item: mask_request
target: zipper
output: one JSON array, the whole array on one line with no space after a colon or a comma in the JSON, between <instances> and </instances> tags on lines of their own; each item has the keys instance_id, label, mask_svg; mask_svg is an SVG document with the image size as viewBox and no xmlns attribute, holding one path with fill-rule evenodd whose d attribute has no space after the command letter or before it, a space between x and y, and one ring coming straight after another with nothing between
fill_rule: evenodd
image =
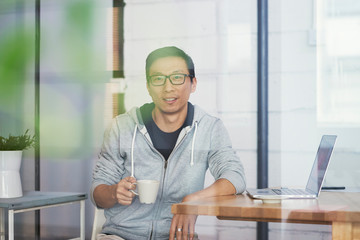
<instances>
[{"instance_id":1,"label":"zipper","mask_svg":"<svg viewBox=\"0 0 360 240\"><path fill-rule=\"evenodd\" d=\"M167 160L166 161L162 155L161 155L164 160L165 160L164 167L163 183L165 184L165 179L166 173L168 162L168 161L173 154L181 144L184 140L187 135L187 132L182 139L180 141L175 147L170 154ZM162 189L161 198L162 200L163 195L164 187Z\"/></svg>"},{"instance_id":2,"label":"zipper","mask_svg":"<svg viewBox=\"0 0 360 240\"><path fill-rule=\"evenodd\" d=\"M163 186L164 185L165 172L166 171L167 164L167 160L165 160L165 159L162 155L153 145L147 138L144 134L142 134L145 139L146 143L147 142L151 149L156 151L157 153L163 160L165 162L164 167L165 171L164 172L163 183ZM153 233L154 229L154 224L152 220L151 225L151 230L149 239L152 240ZM160 199L162 198L164 186L163 187L162 186L162 191ZM155 218L158 214L158 211L157 209L155 216Z\"/></svg>"},{"instance_id":3,"label":"zipper","mask_svg":"<svg viewBox=\"0 0 360 240\"><path fill-rule=\"evenodd\" d=\"M151 224L151 229L150 238L148 239L152 240L153 230L153 221Z\"/></svg>"},{"instance_id":4,"label":"zipper","mask_svg":"<svg viewBox=\"0 0 360 240\"><path fill-rule=\"evenodd\" d=\"M162 199L163 195L164 187L165 183L166 169L167 171L168 160L173 154L176 150L181 144L184 140L185 138L188 134L188 132L186 132L182 139L180 141L174 148L170 154L168 158L168 159L165 159L163 156L153 145L146 137L143 133L143 136L146 141L152 149L156 151L161 158L162 158L164 162L164 166L163 181L163 187L161 192L160 199Z\"/></svg>"},{"instance_id":5,"label":"zipper","mask_svg":"<svg viewBox=\"0 0 360 240\"><path fill-rule=\"evenodd\" d=\"M164 170L162 182L163 184L161 193L159 201L161 201L163 197L164 192L165 180L166 172L168 164L168 161L173 154L178 148L181 145L185 138L188 134L188 132L186 132L183 137L177 145L176 143L176 145L170 154L167 160L163 156L153 145L147 138L144 134L142 134L146 141L152 149L156 151L160 157L164 160ZM153 231L153 221L150 235L150 239L152 239ZM159 209L159 206L156 210L155 218L156 217L157 217Z\"/></svg>"},{"instance_id":6,"label":"zipper","mask_svg":"<svg viewBox=\"0 0 360 240\"><path fill-rule=\"evenodd\" d=\"M166 172L168 162L168 158L166 161L165 159L164 168ZM164 174L165 174L165 173L164 172Z\"/></svg>"},{"instance_id":7,"label":"zipper","mask_svg":"<svg viewBox=\"0 0 360 240\"><path fill-rule=\"evenodd\" d=\"M168 160L171 157L178 147L184 140L187 135L187 133L186 133L179 143L180 144L177 144L167 159L164 158L160 152L158 152L160 156L161 156L164 161L164 166L163 181L162 179L163 184L159 201L161 201L163 199L165 184L165 179L168 162ZM156 218L157 218L159 210L159 204L156 210L156 215L155 213ZM151 232L151 236L152 236L153 230L152 228ZM153 146L152 147L157 151Z\"/></svg>"},{"instance_id":8,"label":"zipper","mask_svg":"<svg viewBox=\"0 0 360 240\"><path fill-rule=\"evenodd\" d=\"M186 132L178 144L176 144L174 148L170 154L168 158L168 159L165 160L163 156L159 153L164 160L165 161L164 166L163 185L163 186L160 198L161 200L163 197L165 181L166 172L168 163L168 161L171 157L173 154L178 148L182 143L190 131L186 131Z\"/></svg>"}]
</instances>

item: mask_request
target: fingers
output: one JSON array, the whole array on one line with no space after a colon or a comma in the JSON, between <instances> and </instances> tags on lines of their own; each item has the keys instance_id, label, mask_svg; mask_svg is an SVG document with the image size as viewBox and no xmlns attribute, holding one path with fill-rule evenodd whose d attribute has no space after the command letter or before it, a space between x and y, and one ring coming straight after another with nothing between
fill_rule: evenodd
<instances>
[{"instance_id":1,"label":"fingers","mask_svg":"<svg viewBox=\"0 0 360 240\"><path fill-rule=\"evenodd\" d=\"M170 240L174 240L175 235L177 240L184 240L193 239L194 235L195 228L195 224L197 216L195 215L186 215L178 214L173 217L170 229Z\"/></svg>"},{"instance_id":2,"label":"fingers","mask_svg":"<svg viewBox=\"0 0 360 240\"><path fill-rule=\"evenodd\" d=\"M179 235L177 235L178 237L177 238L182 240L184 239L188 240L189 228L189 223L188 221L184 221L182 228L181 226L181 231L179 231L180 229L179 227L177 234Z\"/></svg>"},{"instance_id":3,"label":"fingers","mask_svg":"<svg viewBox=\"0 0 360 240\"><path fill-rule=\"evenodd\" d=\"M175 230L176 228L179 216L180 215L174 215L171 223L170 229L170 233L169 240L174 240L174 238L176 234L176 230Z\"/></svg>"},{"instance_id":4,"label":"fingers","mask_svg":"<svg viewBox=\"0 0 360 240\"><path fill-rule=\"evenodd\" d=\"M195 228L195 221L194 223L189 225L189 239L192 240L194 238Z\"/></svg>"},{"instance_id":5,"label":"fingers","mask_svg":"<svg viewBox=\"0 0 360 240\"><path fill-rule=\"evenodd\" d=\"M184 236L185 239L185 236L187 235L183 234L183 230L184 230L182 226L179 226L176 230L176 236L177 240L179 239L180 240L184 239L182 237Z\"/></svg>"},{"instance_id":6,"label":"fingers","mask_svg":"<svg viewBox=\"0 0 360 240\"><path fill-rule=\"evenodd\" d=\"M133 198L127 198L120 196L118 199L118 203L122 205L131 205L132 201Z\"/></svg>"},{"instance_id":7,"label":"fingers","mask_svg":"<svg viewBox=\"0 0 360 240\"><path fill-rule=\"evenodd\" d=\"M126 182L135 183L136 181L137 180L133 177L130 176L123 179L124 180L128 181Z\"/></svg>"},{"instance_id":8,"label":"fingers","mask_svg":"<svg viewBox=\"0 0 360 240\"><path fill-rule=\"evenodd\" d=\"M133 184L137 181L136 180L134 177L127 177L123 179L117 184L116 193L116 197L119 204L125 205L129 205L132 203L133 197L136 195L128 190L135 190L136 188L137 187Z\"/></svg>"}]
</instances>

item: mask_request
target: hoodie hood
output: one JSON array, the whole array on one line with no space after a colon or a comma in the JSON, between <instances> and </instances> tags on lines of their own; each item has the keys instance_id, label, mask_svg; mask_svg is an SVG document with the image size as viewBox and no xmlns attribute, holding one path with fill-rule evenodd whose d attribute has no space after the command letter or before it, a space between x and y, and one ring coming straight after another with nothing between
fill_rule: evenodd
<instances>
[{"instance_id":1,"label":"hoodie hood","mask_svg":"<svg viewBox=\"0 0 360 240\"><path fill-rule=\"evenodd\" d=\"M148 132L142 129L146 127L145 126L140 110L140 108L136 107L131 108L127 113L134 121L138 127L138 128L140 132ZM196 121L197 122L199 123L201 120L207 113L197 105L194 105L194 115L193 120L191 126L187 126L191 128L190 129L194 127Z\"/></svg>"},{"instance_id":2,"label":"hoodie hood","mask_svg":"<svg viewBox=\"0 0 360 240\"><path fill-rule=\"evenodd\" d=\"M137 130L139 130L151 143L151 139L145 126L145 124L141 113L140 108L134 107L128 113L134 121L135 125L132 138L131 153L131 176L134 177L134 149L136 137ZM194 129L194 133L192 138L190 166L194 166L194 153L195 143L198 125L201 119L206 113L198 107L194 105L194 115L193 120L190 126L187 126L183 128L178 137L178 139L175 145L175 147L179 144L184 137L193 129Z\"/></svg>"}]
</instances>

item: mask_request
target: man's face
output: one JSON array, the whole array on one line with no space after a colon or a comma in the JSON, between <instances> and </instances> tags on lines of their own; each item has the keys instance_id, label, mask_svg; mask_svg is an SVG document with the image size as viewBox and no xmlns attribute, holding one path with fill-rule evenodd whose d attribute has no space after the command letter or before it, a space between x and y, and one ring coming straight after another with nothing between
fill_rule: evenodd
<instances>
[{"instance_id":1,"label":"man's face","mask_svg":"<svg viewBox=\"0 0 360 240\"><path fill-rule=\"evenodd\" d=\"M196 90L196 78L193 78L193 82L191 83L190 77L186 77L184 84L180 85L172 85L168 78L163 86L154 86L149 83L147 84L147 88L150 95L158 111L168 114L182 112L180 111L186 109L190 94ZM189 72L185 60L179 57L165 57L154 61L149 70L149 76L156 75L164 75L166 76L177 73L185 74L189 74Z\"/></svg>"}]
</instances>

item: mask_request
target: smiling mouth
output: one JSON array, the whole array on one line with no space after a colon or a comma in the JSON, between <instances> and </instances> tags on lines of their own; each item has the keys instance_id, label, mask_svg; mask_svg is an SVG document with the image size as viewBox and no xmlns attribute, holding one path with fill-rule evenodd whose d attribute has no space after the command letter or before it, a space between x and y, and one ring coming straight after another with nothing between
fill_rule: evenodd
<instances>
[{"instance_id":1,"label":"smiling mouth","mask_svg":"<svg viewBox=\"0 0 360 240\"><path fill-rule=\"evenodd\" d=\"M169 103L176 101L176 98L164 98L164 102L165 101Z\"/></svg>"}]
</instances>

